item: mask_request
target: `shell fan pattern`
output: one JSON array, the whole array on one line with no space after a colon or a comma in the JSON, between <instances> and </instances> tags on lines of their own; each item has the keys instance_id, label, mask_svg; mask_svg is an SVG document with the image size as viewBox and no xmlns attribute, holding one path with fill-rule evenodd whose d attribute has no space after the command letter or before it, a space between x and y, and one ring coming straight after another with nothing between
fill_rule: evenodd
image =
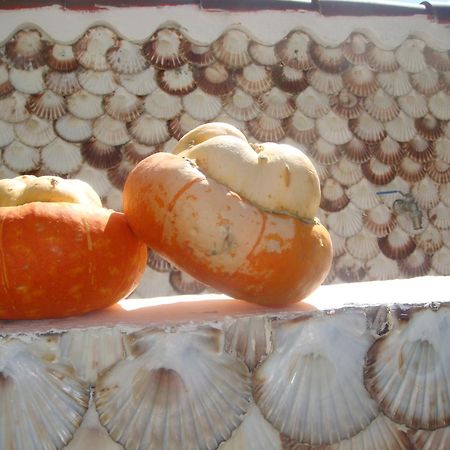
<instances>
[{"instance_id":1,"label":"shell fan pattern","mask_svg":"<svg viewBox=\"0 0 450 450\"><path fill-rule=\"evenodd\" d=\"M253 141L287 142L302 148L315 164L322 183L323 197L319 216L334 237L338 247L327 283L405 278L416 275L449 275L450 252L447 236L450 228L448 213L450 185L450 57L448 52L433 48L419 37L409 36L395 49L380 48L362 33L353 33L338 46L324 46L305 32L296 30L270 45L256 41L245 29L229 29L213 42L197 43L177 28L163 26L141 43L127 41L105 25L90 28L74 43L62 45L32 28L21 29L0 47L0 178L26 173L38 175L49 174L82 179L92 185L107 206L121 209L120 193L127 174L139 160L156 151L170 152L182 135L203 122L224 121L238 127ZM206 288L167 264L164 278L166 287L151 295L200 292ZM355 238L363 233L372 248L354 252ZM151 256L146 277L162 279ZM147 282L141 285L133 295L148 297ZM432 234L435 242L442 242L439 248L426 237Z\"/></svg>"}]
</instances>

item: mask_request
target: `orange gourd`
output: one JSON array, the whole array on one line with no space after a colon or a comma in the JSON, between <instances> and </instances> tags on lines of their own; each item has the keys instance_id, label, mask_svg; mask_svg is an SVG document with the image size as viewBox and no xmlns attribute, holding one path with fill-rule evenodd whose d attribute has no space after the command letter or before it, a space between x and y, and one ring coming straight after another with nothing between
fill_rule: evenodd
<instances>
[{"instance_id":1,"label":"orange gourd","mask_svg":"<svg viewBox=\"0 0 450 450\"><path fill-rule=\"evenodd\" d=\"M0 319L36 319L62 317L79 314L109 306L128 295L136 286L146 266L147 247L131 231L124 214L103 208L99 198L89 185L77 180L66 180L56 177L21 176L13 179L0 180Z\"/></svg>"},{"instance_id":2,"label":"orange gourd","mask_svg":"<svg viewBox=\"0 0 450 450\"><path fill-rule=\"evenodd\" d=\"M183 137L172 154L157 153L140 162L128 176L123 193L124 211L133 230L144 242L175 265L200 281L236 298L273 306L289 304L303 299L323 282L330 268L332 256L331 241L327 231L315 217L320 204L320 185L315 169L307 157L298 149L286 145L272 144L249 144L241 132L230 125L215 123L200 126Z\"/></svg>"}]
</instances>

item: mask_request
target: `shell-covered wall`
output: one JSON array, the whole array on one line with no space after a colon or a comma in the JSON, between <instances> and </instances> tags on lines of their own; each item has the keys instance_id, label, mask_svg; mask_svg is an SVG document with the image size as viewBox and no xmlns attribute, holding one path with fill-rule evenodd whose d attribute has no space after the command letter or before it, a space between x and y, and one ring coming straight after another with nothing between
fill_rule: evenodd
<instances>
[{"instance_id":1,"label":"shell-covered wall","mask_svg":"<svg viewBox=\"0 0 450 450\"><path fill-rule=\"evenodd\" d=\"M85 180L94 187L106 205L121 210L121 190L128 173L137 162L154 152L171 150L183 134L199 124L212 121L224 121L236 125L254 141L286 142L302 148L313 160L322 181L322 198L320 218L332 235L335 257L328 283L401 278L434 274L450 276L450 54L413 34L394 48L383 47L361 32L355 32L339 45L327 46L303 30L294 29L272 45L259 43L244 27L226 29L215 41L198 43L174 26L162 26L143 42L131 42L102 24L88 29L84 35L69 45L61 44L33 27L22 28L1 46L0 85L0 137L1 159L0 178L12 177L18 174L52 174ZM134 295L146 296L199 292L205 288L151 252L147 274Z\"/></svg>"},{"instance_id":2,"label":"shell-covered wall","mask_svg":"<svg viewBox=\"0 0 450 450\"><path fill-rule=\"evenodd\" d=\"M221 318L213 323L171 324L164 328L97 327L39 334L0 335L0 449L5 450L145 450L448 450L450 441L450 310L449 303L409 306L351 308L322 312Z\"/></svg>"}]
</instances>

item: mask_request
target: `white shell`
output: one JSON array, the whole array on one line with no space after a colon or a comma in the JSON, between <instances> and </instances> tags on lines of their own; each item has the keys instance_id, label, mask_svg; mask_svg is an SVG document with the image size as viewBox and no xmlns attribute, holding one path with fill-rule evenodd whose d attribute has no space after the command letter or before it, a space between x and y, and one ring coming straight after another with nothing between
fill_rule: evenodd
<instances>
[{"instance_id":1,"label":"white shell","mask_svg":"<svg viewBox=\"0 0 450 450\"><path fill-rule=\"evenodd\" d=\"M368 260L374 258L380 251L377 240L376 236L368 231L364 229L361 232L355 235L348 238L346 242L346 247L351 255L358 259L364 260Z\"/></svg>"},{"instance_id":2,"label":"white shell","mask_svg":"<svg viewBox=\"0 0 450 450\"><path fill-rule=\"evenodd\" d=\"M166 121L155 118L148 114L144 114L130 124L129 129L130 134L139 142L148 145L152 146L161 144L168 140L170 136L169 133Z\"/></svg>"},{"instance_id":3,"label":"white shell","mask_svg":"<svg viewBox=\"0 0 450 450\"><path fill-rule=\"evenodd\" d=\"M441 230L450 229L450 209L444 203L440 202L428 211L429 218L431 223L437 228Z\"/></svg>"},{"instance_id":4,"label":"white shell","mask_svg":"<svg viewBox=\"0 0 450 450\"><path fill-rule=\"evenodd\" d=\"M72 46L55 43L50 48L47 53L47 64L53 69L57 71L66 72L70 72L76 70L78 66L78 62L75 57Z\"/></svg>"},{"instance_id":5,"label":"white shell","mask_svg":"<svg viewBox=\"0 0 450 450\"><path fill-rule=\"evenodd\" d=\"M21 93L16 91L11 94L10 96L0 99L0 119L12 123L16 123L21 122L27 119L30 115L26 108L27 100L27 96Z\"/></svg>"},{"instance_id":6,"label":"white shell","mask_svg":"<svg viewBox=\"0 0 450 450\"><path fill-rule=\"evenodd\" d=\"M308 86L308 82L307 78L306 73L300 70L296 69L286 66L277 66L272 69L272 78L275 84L281 89L286 92L290 93L295 94L304 90Z\"/></svg>"},{"instance_id":7,"label":"white shell","mask_svg":"<svg viewBox=\"0 0 450 450\"><path fill-rule=\"evenodd\" d=\"M40 161L40 155L38 149L21 143L22 142L14 141L3 150L3 160L6 166L13 171L20 173L28 172L38 168Z\"/></svg>"},{"instance_id":8,"label":"white shell","mask_svg":"<svg viewBox=\"0 0 450 450\"><path fill-rule=\"evenodd\" d=\"M366 212L363 218L364 226L378 237L382 237L387 235L393 230L396 225L396 218L388 207L384 204L380 204Z\"/></svg>"},{"instance_id":9,"label":"white shell","mask_svg":"<svg viewBox=\"0 0 450 450\"><path fill-rule=\"evenodd\" d=\"M143 103L142 99L130 93L124 87L118 87L112 95L104 99L104 103L105 111L112 117L117 120L128 122L137 118L141 113L143 107Z\"/></svg>"},{"instance_id":10,"label":"white shell","mask_svg":"<svg viewBox=\"0 0 450 450\"><path fill-rule=\"evenodd\" d=\"M164 28L157 30L148 42L144 44L143 51L148 61L153 65L159 68L166 69L171 69L181 66L183 63L181 48L183 37L178 30L170 28Z\"/></svg>"},{"instance_id":11,"label":"white shell","mask_svg":"<svg viewBox=\"0 0 450 450\"><path fill-rule=\"evenodd\" d=\"M81 166L82 162L82 158L79 147L60 138L57 138L41 149L41 154L42 162L48 170L57 175L62 175L71 173L77 171Z\"/></svg>"},{"instance_id":12,"label":"white shell","mask_svg":"<svg viewBox=\"0 0 450 450\"><path fill-rule=\"evenodd\" d=\"M359 209L366 210L371 209L377 206L380 202L379 196L376 193L379 188L375 186L364 178L357 183L349 187L346 192L352 203L356 205Z\"/></svg>"},{"instance_id":13,"label":"white shell","mask_svg":"<svg viewBox=\"0 0 450 450\"><path fill-rule=\"evenodd\" d=\"M339 147L334 144L331 144L327 141L322 138L318 138L314 143L310 151L312 157L321 164L326 165L334 164L339 160L341 153ZM297 138L296 141L301 142ZM316 137L314 132L314 137ZM303 143L308 143L307 141Z\"/></svg>"},{"instance_id":14,"label":"white shell","mask_svg":"<svg viewBox=\"0 0 450 450\"><path fill-rule=\"evenodd\" d=\"M188 132L202 124L202 122L197 120L193 118L187 113L183 113L168 122L170 123L168 124L170 135L178 141Z\"/></svg>"},{"instance_id":15,"label":"white shell","mask_svg":"<svg viewBox=\"0 0 450 450\"><path fill-rule=\"evenodd\" d=\"M399 97L397 100L400 107L409 117L416 118L423 117L428 111L427 101L426 97L419 93L413 89L407 95Z\"/></svg>"},{"instance_id":16,"label":"white shell","mask_svg":"<svg viewBox=\"0 0 450 450\"><path fill-rule=\"evenodd\" d=\"M117 189L113 187L109 192L106 198L105 199L105 206L109 208L119 212L123 212L122 190Z\"/></svg>"},{"instance_id":17,"label":"white shell","mask_svg":"<svg viewBox=\"0 0 450 450\"><path fill-rule=\"evenodd\" d=\"M66 112L65 103L65 99L61 96L57 94L50 90L45 90L44 92L36 95L32 96L28 99L27 106L30 112L41 118L48 120L55 120L62 116Z\"/></svg>"},{"instance_id":18,"label":"white shell","mask_svg":"<svg viewBox=\"0 0 450 450\"><path fill-rule=\"evenodd\" d=\"M125 123L115 119L105 114L94 121L93 126L93 136L102 142L108 145L116 146L124 144L129 141L130 138L128 133L127 128Z\"/></svg>"},{"instance_id":19,"label":"white shell","mask_svg":"<svg viewBox=\"0 0 450 450\"><path fill-rule=\"evenodd\" d=\"M30 70L44 64L45 60L45 46L40 32L32 29L24 29L19 31L7 42L3 51L14 66L21 69Z\"/></svg>"},{"instance_id":20,"label":"white shell","mask_svg":"<svg viewBox=\"0 0 450 450\"><path fill-rule=\"evenodd\" d=\"M270 72L267 67L261 66L254 64L250 64L235 74L236 83L239 87L250 95L257 96L269 90L273 85L273 83Z\"/></svg>"},{"instance_id":21,"label":"white shell","mask_svg":"<svg viewBox=\"0 0 450 450\"><path fill-rule=\"evenodd\" d=\"M363 34L357 33L352 33L346 41L342 45L342 51L347 60L354 64L361 64L366 63L367 57L367 53L369 41Z\"/></svg>"},{"instance_id":22,"label":"white shell","mask_svg":"<svg viewBox=\"0 0 450 450\"><path fill-rule=\"evenodd\" d=\"M65 96L70 95L80 89L82 88L78 80L77 73L76 71L66 73L54 71L51 71L47 73L45 80L47 87L54 92L59 95Z\"/></svg>"},{"instance_id":23,"label":"white shell","mask_svg":"<svg viewBox=\"0 0 450 450\"><path fill-rule=\"evenodd\" d=\"M26 94L36 94L44 90L45 86L43 75L44 75L44 66L30 71L11 68L9 72L9 79L14 88L19 91Z\"/></svg>"},{"instance_id":24,"label":"white shell","mask_svg":"<svg viewBox=\"0 0 450 450\"><path fill-rule=\"evenodd\" d=\"M285 128L282 121L278 119L273 118L263 113L261 113L259 117L255 119L248 121L247 124L248 130L252 136L261 142L277 142L284 138L286 134Z\"/></svg>"},{"instance_id":25,"label":"white shell","mask_svg":"<svg viewBox=\"0 0 450 450\"><path fill-rule=\"evenodd\" d=\"M435 141L434 145L434 149L436 158L448 164L450 164L450 139L446 138L442 138L437 141Z\"/></svg>"},{"instance_id":26,"label":"white shell","mask_svg":"<svg viewBox=\"0 0 450 450\"><path fill-rule=\"evenodd\" d=\"M133 355L119 362L98 379L95 400L100 419L112 437L126 448L144 448L152 450L181 448L215 450L221 442L229 438L236 427L240 424L249 405L251 394L251 383L247 366L223 352L223 334L209 327L189 332L142 331L134 335ZM139 403L129 402L134 395L139 397ZM195 361L190 357L195 354Z\"/></svg>"},{"instance_id":27,"label":"white shell","mask_svg":"<svg viewBox=\"0 0 450 450\"><path fill-rule=\"evenodd\" d=\"M311 144L317 140L317 133L314 120L308 117L299 111L296 111L286 122L286 130L288 135L297 142L301 144ZM328 145L333 146L333 143Z\"/></svg>"},{"instance_id":28,"label":"white shell","mask_svg":"<svg viewBox=\"0 0 450 450\"><path fill-rule=\"evenodd\" d=\"M372 116L365 112L364 112L357 118L349 120L349 126L352 131L356 137L365 142L373 143L382 141L385 138L386 134L383 123L373 118Z\"/></svg>"},{"instance_id":29,"label":"white shell","mask_svg":"<svg viewBox=\"0 0 450 450\"><path fill-rule=\"evenodd\" d=\"M351 161L344 157L341 157L338 162L330 166L330 170L333 177L340 183L345 186L350 186L355 184L363 178L363 175L360 164L357 164Z\"/></svg>"},{"instance_id":30,"label":"white shell","mask_svg":"<svg viewBox=\"0 0 450 450\"><path fill-rule=\"evenodd\" d=\"M17 137L20 141L27 145L35 147L43 146L51 142L56 136L53 130L53 123L35 116L32 116L25 121L14 125L14 129Z\"/></svg>"},{"instance_id":31,"label":"white shell","mask_svg":"<svg viewBox=\"0 0 450 450\"><path fill-rule=\"evenodd\" d=\"M259 102L262 110L268 115L274 118L279 119L284 119L292 115L295 110L292 100L291 96L278 88L275 87L270 90L259 97Z\"/></svg>"},{"instance_id":32,"label":"white shell","mask_svg":"<svg viewBox=\"0 0 450 450\"><path fill-rule=\"evenodd\" d=\"M443 243L443 238L440 230L428 223L428 227L419 235L414 237L418 248L425 250L423 251L429 255L432 255L436 252L442 247Z\"/></svg>"},{"instance_id":33,"label":"white shell","mask_svg":"<svg viewBox=\"0 0 450 450\"><path fill-rule=\"evenodd\" d=\"M339 116L345 119L356 118L364 111L364 107L360 98L345 89L340 91L338 95L332 95L329 100L330 102L331 110Z\"/></svg>"},{"instance_id":34,"label":"white shell","mask_svg":"<svg viewBox=\"0 0 450 450\"><path fill-rule=\"evenodd\" d=\"M430 271L431 265L431 258L420 248L416 248L409 256L402 260L398 261L399 267L402 273L408 277L415 277L424 276Z\"/></svg>"},{"instance_id":35,"label":"white shell","mask_svg":"<svg viewBox=\"0 0 450 450\"><path fill-rule=\"evenodd\" d=\"M328 114L318 119L317 120L316 125L320 136L329 142L338 145L342 145L351 140L353 136L348 126L348 121L338 116L334 112L329 112Z\"/></svg>"},{"instance_id":36,"label":"white shell","mask_svg":"<svg viewBox=\"0 0 450 450\"><path fill-rule=\"evenodd\" d=\"M7 68L5 64L0 63L0 97L3 97L11 93L14 89L12 85L9 80L9 73Z\"/></svg>"},{"instance_id":37,"label":"white shell","mask_svg":"<svg viewBox=\"0 0 450 450\"><path fill-rule=\"evenodd\" d=\"M370 280L389 280L398 278L400 274L397 262L387 257L382 253L380 252L376 257L370 260L366 263L367 273L367 278Z\"/></svg>"},{"instance_id":38,"label":"white shell","mask_svg":"<svg viewBox=\"0 0 450 450\"><path fill-rule=\"evenodd\" d=\"M101 198L106 197L112 187L108 179L106 172L101 170L96 169L86 164L83 164L80 170L75 174L71 175L71 179L79 179L89 184L96 192Z\"/></svg>"},{"instance_id":39,"label":"white shell","mask_svg":"<svg viewBox=\"0 0 450 450\"><path fill-rule=\"evenodd\" d=\"M432 208L438 204L439 200L439 196L438 187L436 183L427 176L426 175L423 179L416 183L412 187L411 192L420 209L428 209Z\"/></svg>"},{"instance_id":40,"label":"white shell","mask_svg":"<svg viewBox=\"0 0 450 450\"><path fill-rule=\"evenodd\" d=\"M275 51L275 46L261 44L258 42L252 41L249 45L248 50L250 55L254 61L258 64L266 66L271 66L275 65L279 62L279 58Z\"/></svg>"},{"instance_id":41,"label":"white shell","mask_svg":"<svg viewBox=\"0 0 450 450\"><path fill-rule=\"evenodd\" d=\"M122 152L129 162L136 164L140 162L140 161L148 156L161 150L161 146L148 146L134 141L130 141L122 147Z\"/></svg>"},{"instance_id":42,"label":"white shell","mask_svg":"<svg viewBox=\"0 0 450 450\"><path fill-rule=\"evenodd\" d=\"M120 84L127 89L131 94L142 96L147 95L154 91L157 87L155 76L156 71L154 67L149 67L149 68L135 74L120 74L118 77Z\"/></svg>"},{"instance_id":43,"label":"white shell","mask_svg":"<svg viewBox=\"0 0 450 450\"><path fill-rule=\"evenodd\" d=\"M440 199L443 204L450 207L450 182L446 182L448 183L442 184L439 187L439 197Z\"/></svg>"},{"instance_id":44,"label":"white shell","mask_svg":"<svg viewBox=\"0 0 450 450\"><path fill-rule=\"evenodd\" d=\"M338 94L342 90L344 86L342 78L340 74L327 73L319 69L313 69L307 72L307 77L310 84L318 91L325 94L330 95Z\"/></svg>"},{"instance_id":45,"label":"white shell","mask_svg":"<svg viewBox=\"0 0 450 450\"><path fill-rule=\"evenodd\" d=\"M415 136L417 132L415 126L413 119L408 116L401 111L398 116L394 119L386 123L385 127L388 134L392 139L401 142L406 142L412 140Z\"/></svg>"},{"instance_id":46,"label":"white shell","mask_svg":"<svg viewBox=\"0 0 450 450\"><path fill-rule=\"evenodd\" d=\"M194 90L196 86L193 73L191 67L186 64L185 65L172 69L162 70L158 72L157 80L159 87L166 92L172 95L178 95L180 96L185 95Z\"/></svg>"},{"instance_id":47,"label":"white shell","mask_svg":"<svg viewBox=\"0 0 450 450\"><path fill-rule=\"evenodd\" d=\"M424 450L445 450L448 445L448 442L450 442L450 427L446 427L434 431L418 430L410 434L410 439L413 444L417 448Z\"/></svg>"},{"instance_id":48,"label":"white shell","mask_svg":"<svg viewBox=\"0 0 450 450\"><path fill-rule=\"evenodd\" d=\"M450 248L444 245L438 250L434 253L431 259L432 268L440 275L446 276L450 276ZM448 384L444 386L448 386Z\"/></svg>"},{"instance_id":49,"label":"white shell","mask_svg":"<svg viewBox=\"0 0 450 450\"><path fill-rule=\"evenodd\" d=\"M331 73L339 73L346 69L348 62L344 55L341 47L330 47L324 46L317 42L313 40L311 43L309 50L310 56L314 64L320 69L326 72Z\"/></svg>"},{"instance_id":50,"label":"white shell","mask_svg":"<svg viewBox=\"0 0 450 450\"><path fill-rule=\"evenodd\" d=\"M14 128L12 124L0 120L0 147L5 147L11 143L15 138Z\"/></svg>"},{"instance_id":51,"label":"white shell","mask_svg":"<svg viewBox=\"0 0 450 450\"><path fill-rule=\"evenodd\" d=\"M329 232L332 242L333 254L333 258L337 258L343 255L346 251L346 238L340 236L335 233L330 229ZM322 225L326 226L325 222L321 220Z\"/></svg>"},{"instance_id":52,"label":"white shell","mask_svg":"<svg viewBox=\"0 0 450 450\"><path fill-rule=\"evenodd\" d=\"M400 68L393 51L381 49L370 43L367 53L367 60L370 67L375 70L382 72L393 72Z\"/></svg>"},{"instance_id":53,"label":"white shell","mask_svg":"<svg viewBox=\"0 0 450 450\"><path fill-rule=\"evenodd\" d=\"M88 139L92 136L92 121L88 120L79 119L71 114L66 114L57 120L54 125L55 126L55 130L60 137L70 142L80 142L84 141Z\"/></svg>"},{"instance_id":54,"label":"white shell","mask_svg":"<svg viewBox=\"0 0 450 450\"><path fill-rule=\"evenodd\" d=\"M8 448L34 450L46 448L51 449L61 448L71 440L74 432L79 426L88 405L88 387L74 376L70 366L63 365L51 362L54 358L52 351L33 351L35 346L40 344L22 342L18 339L10 339L2 338L0 349L0 364L2 368L2 388L0 394L0 448ZM17 424L22 424L24 432L17 433Z\"/></svg>"},{"instance_id":55,"label":"white shell","mask_svg":"<svg viewBox=\"0 0 450 450\"><path fill-rule=\"evenodd\" d=\"M95 138L91 138L90 140L83 143L80 149L83 160L93 167L101 169L105 169L110 168L118 164L122 161L122 153L120 147L106 144Z\"/></svg>"},{"instance_id":56,"label":"white shell","mask_svg":"<svg viewBox=\"0 0 450 450\"><path fill-rule=\"evenodd\" d=\"M334 264L335 273L337 277L341 282L348 283L355 282L359 282L364 280L366 276L366 272L363 261L354 258L353 256L346 252L341 256L337 258Z\"/></svg>"},{"instance_id":57,"label":"white shell","mask_svg":"<svg viewBox=\"0 0 450 450\"><path fill-rule=\"evenodd\" d=\"M87 120L94 119L98 117L104 113L102 104L103 96L95 95L85 90L80 90L67 98L67 110L76 117Z\"/></svg>"},{"instance_id":58,"label":"white shell","mask_svg":"<svg viewBox=\"0 0 450 450\"><path fill-rule=\"evenodd\" d=\"M420 93L424 95L432 95L436 93L440 90L439 74L433 69L428 67L424 70L416 74L411 75L410 80L413 87Z\"/></svg>"},{"instance_id":59,"label":"white shell","mask_svg":"<svg viewBox=\"0 0 450 450\"><path fill-rule=\"evenodd\" d=\"M209 121L218 116L222 108L222 103L220 98L208 94L198 89L183 97L182 102L185 109L193 118L203 121Z\"/></svg>"},{"instance_id":60,"label":"white shell","mask_svg":"<svg viewBox=\"0 0 450 450\"><path fill-rule=\"evenodd\" d=\"M388 165L395 165L401 160L404 155L404 150L397 141L393 139L389 136L388 136L377 145L374 153L376 158L381 162Z\"/></svg>"},{"instance_id":61,"label":"white shell","mask_svg":"<svg viewBox=\"0 0 450 450\"><path fill-rule=\"evenodd\" d=\"M285 38L277 43L275 50L277 56L279 57L283 64L294 69L307 70L312 67L309 50L310 50L311 39L307 34L300 31L294 31Z\"/></svg>"},{"instance_id":62,"label":"white shell","mask_svg":"<svg viewBox=\"0 0 450 450\"><path fill-rule=\"evenodd\" d=\"M362 366L365 355L372 341L367 330L365 316L359 312L282 322L274 326L273 339L274 351L256 370L254 378L254 394L256 402L266 419L274 425L277 429L290 438L303 443L315 445L330 444L353 436L369 425L378 413L377 407L364 388L362 380Z\"/></svg>"},{"instance_id":63,"label":"white shell","mask_svg":"<svg viewBox=\"0 0 450 450\"><path fill-rule=\"evenodd\" d=\"M411 254L415 250L416 246L415 242L411 235L407 233L398 225L387 235L379 238L378 243L381 251L389 258L395 260L400 260L405 258Z\"/></svg>"},{"instance_id":64,"label":"white shell","mask_svg":"<svg viewBox=\"0 0 450 450\"><path fill-rule=\"evenodd\" d=\"M372 158L375 148L373 143L364 142L356 137L355 137L350 141L340 147L342 152L349 160L355 163L359 163L360 164L365 162Z\"/></svg>"},{"instance_id":65,"label":"white shell","mask_svg":"<svg viewBox=\"0 0 450 450\"><path fill-rule=\"evenodd\" d=\"M366 110L371 116L380 121L385 122L392 120L399 114L400 110L398 106L393 97L387 94L382 89L378 89L375 93L367 97L364 101L364 106Z\"/></svg>"},{"instance_id":66,"label":"white shell","mask_svg":"<svg viewBox=\"0 0 450 450\"><path fill-rule=\"evenodd\" d=\"M395 53L396 58L401 67L408 72L415 73L425 70L427 66L423 52L425 44L422 40L416 39L407 39L398 47Z\"/></svg>"},{"instance_id":67,"label":"white shell","mask_svg":"<svg viewBox=\"0 0 450 450\"><path fill-rule=\"evenodd\" d=\"M247 65L252 61L248 52L249 38L245 32L235 29L227 30L219 39L212 43L211 47L217 59L230 67L237 68Z\"/></svg>"},{"instance_id":68,"label":"white shell","mask_svg":"<svg viewBox=\"0 0 450 450\"><path fill-rule=\"evenodd\" d=\"M343 237L349 237L354 235L358 233L362 230L363 225L362 218L362 211L355 206L350 203L343 209L337 212L333 212L329 214L327 219L328 225L335 233Z\"/></svg>"},{"instance_id":69,"label":"white shell","mask_svg":"<svg viewBox=\"0 0 450 450\"><path fill-rule=\"evenodd\" d=\"M91 70L85 70L79 72L78 76L78 80L80 84L84 89L93 94L98 95L104 95L112 93L116 89L117 85L116 80L116 75L111 71L107 70L102 72L98 72Z\"/></svg>"},{"instance_id":70,"label":"white shell","mask_svg":"<svg viewBox=\"0 0 450 450\"><path fill-rule=\"evenodd\" d=\"M260 112L260 106L251 95L238 88L230 95L224 99L224 110L233 118L240 121L247 121L256 118Z\"/></svg>"},{"instance_id":71,"label":"white shell","mask_svg":"<svg viewBox=\"0 0 450 450\"><path fill-rule=\"evenodd\" d=\"M143 71L147 66L146 60L142 53L140 46L126 40L122 39L113 47L109 48L106 54L107 60L113 70L120 73L127 74L134 74Z\"/></svg>"},{"instance_id":72,"label":"white shell","mask_svg":"<svg viewBox=\"0 0 450 450\"><path fill-rule=\"evenodd\" d=\"M394 327L390 334L376 342L368 352L365 374L365 385L384 413L393 420L413 428L433 429L450 425L450 387L447 381L450 375L450 355L446 344L450 339L450 310L444 309L437 314L430 309L413 312L407 323L394 322Z\"/></svg>"},{"instance_id":73,"label":"white shell","mask_svg":"<svg viewBox=\"0 0 450 450\"><path fill-rule=\"evenodd\" d=\"M313 87L309 86L302 92L297 96L296 101L296 106L302 113L311 118L319 118L327 114L330 110L329 100L328 96L317 91Z\"/></svg>"},{"instance_id":74,"label":"white shell","mask_svg":"<svg viewBox=\"0 0 450 450\"><path fill-rule=\"evenodd\" d=\"M158 88L154 90L151 94L146 97L144 104L144 110L156 118L159 119L169 120L175 118L182 110L182 103L181 98L177 96L171 95L165 92Z\"/></svg>"},{"instance_id":75,"label":"white shell","mask_svg":"<svg viewBox=\"0 0 450 450\"><path fill-rule=\"evenodd\" d=\"M110 68L106 56L107 50L115 44L117 38L112 31L105 27L95 27L88 30L75 46L75 53L78 60L84 67L98 71L104 71Z\"/></svg>"},{"instance_id":76,"label":"white shell","mask_svg":"<svg viewBox=\"0 0 450 450\"><path fill-rule=\"evenodd\" d=\"M357 65L346 70L343 74L343 81L346 88L352 93L360 97L365 97L370 95L376 92L378 88L378 81L375 73L366 65Z\"/></svg>"},{"instance_id":77,"label":"white shell","mask_svg":"<svg viewBox=\"0 0 450 450\"><path fill-rule=\"evenodd\" d=\"M450 95L442 91L430 97L428 101L428 105L431 112L437 119L442 120L450 120Z\"/></svg>"},{"instance_id":78,"label":"white shell","mask_svg":"<svg viewBox=\"0 0 450 450\"><path fill-rule=\"evenodd\" d=\"M408 73L400 69L396 71L389 73L378 73L378 80L381 86L389 95L394 96L402 96L407 94L412 88L409 78Z\"/></svg>"},{"instance_id":79,"label":"white shell","mask_svg":"<svg viewBox=\"0 0 450 450\"><path fill-rule=\"evenodd\" d=\"M372 183L376 185L383 186L389 183L395 178L396 174L396 170L395 166L385 164L381 162L375 158L373 158L362 164L362 171L366 178Z\"/></svg>"}]
</instances>

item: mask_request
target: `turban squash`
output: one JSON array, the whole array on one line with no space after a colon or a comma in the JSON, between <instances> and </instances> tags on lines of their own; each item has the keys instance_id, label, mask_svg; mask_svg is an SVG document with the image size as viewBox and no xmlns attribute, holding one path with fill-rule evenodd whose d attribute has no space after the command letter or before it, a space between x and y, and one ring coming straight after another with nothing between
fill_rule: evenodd
<instances>
[{"instance_id":1,"label":"turban squash","mask_svg":"<svg viewBox=\"0 0 450 450\"><path fill-rule=\"evenodd\" d=\"M209 123L192 130L180 140L172 153L156 153L141 161L130 173L125 184L123 196L124 211L134 232L149 246L179 268L204 283L235 298L271 306L278 306L296 302L304 298L322 283L330 269L332 257L331 241L328 232L315 217L320 204L320 184L315 168L302 151L288 145L271 143L251 144L238 129L224 123Z\"/></svg>"},{"instance_id":2,"label":"turban squash","mask_svg":"<svg viewBox=\"0 0 450 450\"><path fill-rule=\"evenodd\" d=\"M0 319L35 319L61 317L83 313L108 306L125 297L135 288L146 267L147 246L134 235L127 222L124 214L103 208L99 197L89 185L79 180L70 180L49 176L38 177L26 176L0 180Z\"/></svg>"}]
</instances>

